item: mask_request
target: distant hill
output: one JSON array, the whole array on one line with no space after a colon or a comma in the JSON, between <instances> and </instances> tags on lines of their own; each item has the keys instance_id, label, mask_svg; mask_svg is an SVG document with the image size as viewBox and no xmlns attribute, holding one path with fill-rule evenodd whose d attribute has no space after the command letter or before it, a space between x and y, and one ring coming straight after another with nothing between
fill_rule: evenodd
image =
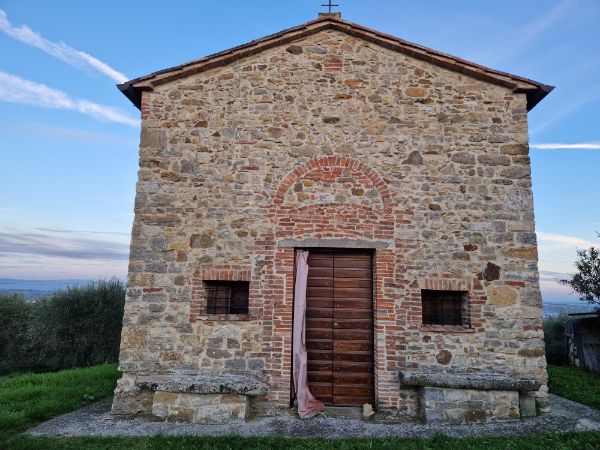
<instances>
[{"instance_id":1,"label":"distant hill","mask_svg":"<svg viewBox=\"0 0 600 450\"><path fill-rule=\"evenodd\" d=\"M78 285L86 284L89 280L75 279L45 280L32 280L24 279L0 278L0 292L14 292L22 294L27 299L33 299L47 295L56 290Z\"/></svg>"},{"instance_id":2,"label":"distant hill","mask_svg":"<svg viewBox=\"0 0 600 450\"><path fill-rule=\"evenodd\" d=\"M580 301L582 302L548 303L550 302L543 303L543 314L544 318L558 315L562 313L584 313L593 311L595 308L586 304L587 303Z\"/></svg>"}]
</instances>

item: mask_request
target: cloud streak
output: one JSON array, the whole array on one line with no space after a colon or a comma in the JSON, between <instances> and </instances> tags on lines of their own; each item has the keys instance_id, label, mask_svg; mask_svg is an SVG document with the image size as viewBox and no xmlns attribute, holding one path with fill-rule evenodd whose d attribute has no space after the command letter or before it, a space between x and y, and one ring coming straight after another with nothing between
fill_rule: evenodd
<instances>
[{"instance_id":1,"label":"cloud streak","mask_svg":"<svg viewBox=\"0 0 600 450\"><path fill-rule=\"evenodd\" d=\"M568 274L563 272L540 270L539 273L540 277L540 281L550 281L550 282L554 281L556 282L558 280L567 278Z\"/></svg>"},{"instance_id":2,"label":"cloud streak","mask_svg":"<svg viewBox=\"0 0 600 450\"><path fill-rule=\"evenodd\" d=\"M34 123L19 125L19 132L25 131L34 133L45 136L62 138L89 143L91 142L104 143L108 143L136 148L138 144L138 140L111 134L104 134L78 129L63 127L49 126L44 124ZM1 128L8 129L3 127Z\"/></svg>"},{"instance_id":3,"label":"cloud streak","mask_svg":"<svg viewBox=\"0 0 600 450\"><path fill-rule=\"evenodd\" d=\"M566 149L571 149L594 150L600 150L600 142L590 142L588 143L578 143L572 144L556 143L534 144L530 144L530 148L543 150Z\"/></svg>"},{"instance_id":4,"label":"cloud streak","mask_svg":"<svg viewBox=\"0 0 600 450\"><path fill-rule=\"evenodd\" d=\"M62 42L57 43L47 40L43 36L24 25L17 27L13 26L8 19L7 14L0 8L0 30L14 39L31 46L37 48L54 57L78 69L91 69L104 75L114 80L119 83L124 83L129 78L114 69L104 62L85 52L73 48Z\"/></svg>"},{"instance_id":5,"label":"cloud streak","mask_svg":"<svg viewBox=\"0 0 600 450\"><path fill-rule=\"evenodd\" d=\"M14 232L0 231L0 257L20 255L33 255L41 257L55 257L79 260L123 261L128 259L129 245L125 243L89 237L76 233L65 236L60 236L52 232Z\"/></svg>"},{"instance_id":6,"label":"cloud streak","mask_svg":"<svg viewBox=\"0 0 600 450\"><path fill-rule=\"evenodd\" d=\"M127 273L129 246L129 234L114 231L74 230L59 228L46 228L26 229L0 225L0 276L24 278L91 278L117 276L124 277Z\"/></svg>"},{"instance_id":7,"label":"cloud streak","mask_svg":"<svg viewBox=\"0 0 600 450\"><path fill-rule=\"evenodd\" d=\"M40 107L75 111L103 121L116 122L136 127L139 125L139 121L126 115L119 110L112 107L95 103L84 99L72 98L66 93L43 84L31 81L0 71L0 101L23 104Z\"/></svg>"},{"instance_id":8,"label":"cloud streak","mask_svg":"<svg viewBox=\"0 0 600 450\"><path fill-rule=\"evenodd\" d=\"M593 242L582 239L572 236L549 233L541 232L537 232L538 240L552 242L572 247L585 248L594 247L598 248L600 246L598 244Z\"/></svg>"}]
</instances>

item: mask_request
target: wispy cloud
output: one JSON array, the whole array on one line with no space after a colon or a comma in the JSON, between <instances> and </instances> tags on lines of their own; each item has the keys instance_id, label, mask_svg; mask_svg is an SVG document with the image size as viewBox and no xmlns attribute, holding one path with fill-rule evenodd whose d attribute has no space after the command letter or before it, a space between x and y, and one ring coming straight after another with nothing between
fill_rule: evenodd
<instances>
[{"instance_id":1,"label":"wispy cloud","mask_svg":"<svg viewBox=\"0 0 600 450\"><path fill-rule=\"evenodd\" d=\"M575 2L571 0L562 0L544 13L529 22L519 30L512 32L509 38L503 37L494 44L487 46L486 50L470 57L471 59L484 62L488 65L493 66L510 59L520 54L524 51L547 30L560 22L570 15L576 8Z\"/></svg>"},{"instance_id":2,"label":"wispy cloud","mask_svg":"<svg viewBox=\"0 0 600 450\"><path fill-rule=\"evenodd\" d=\"M542 232L538 232L537 234L539 241L546 241L564 245L566 246L582 248L595 247L599 247L598 243L596 243L582 239L572 236L549 233Z\"/></svg>"},{"instance_id":3,"label":"wispy cloud","mask_svg":"<svg viewBox=\"0 0 600 450\"><path fill-rule=\"evenodd\" d=\"M568 274L563 272L540 270L539 273L540 277L540 281L556 281L558 280L567 278Z\"/></svg>"},{"instance_id":4,"label":"wispy cloud","mask_svg":"<svg viewBox=\"0 0 600 450\"><path fill-rule=\"evenodd\" d=\"M545 150L562 149L571 149L594 150L600 150L600 142L590 142L586 143L581 143L571 144L557 143L535 144L530 144L530 148L537 149Z\"/></svg>"},{"instance_id":5,"label":"wispy cloud","mask_svg":"<svg viewBox=\"0 0 600 450\"><path fill-rule=\"evenodd\" d=\"M84 99L72 98L66 93L43 84L31 81L0 71L0 101L24 104L41 107L76 111L100 120L121 123L135 127L139 125L139 121L126 115L116 108L95 103Z\"/></svg>"},{"instance_id":6,"label":"wispy cloud","mask_svg":"<svg viewBox=\"0 0 600 450\"><path fill-rule=\"evenodd\" d=\"M1 276L8 277L31 278L88 278L107 277L115 275L122 277L126 276L129 250L129 233L113 231L91 230L70 230L61 228L41 227L33 229L11 226L0 225L0 258Z\"/></svg>"},{"instance_id":7,"label":"wispy cloud","mask_svg":"<svg viewBox=\"0 0 600 450\"><path fill-rule=\"evenodd\" d=\"M62 138L77 141L105 143L117 144L122 146L124 145L135 148L138 142L135 138L129 138L117 135L98 133L90 131L64 127L50 126L39 123L27 123L18 126L18 132L27 132L45 136ZM0 127L5 130L9 127Z\"/></svg>"},{"instance_id":8,"label":"wispy cloud","mask_svg":"<svg viewBox=\"0 0 600 450\"><path fill-rule=\"evenodd\" d=\"M77 230L58 228L39 227L34 230L45 232L54 233L71 234L75 233L90 234L105 235L109 235L124 236L128 237L132 234L126 232L108 231L83 230Z\"/></svg>"},{"instance_id":9,"label":"wispy cloud","mask_svg":"<svg viewBox=\"0 0 600 450\"><path fill-rule=\"evenodd\" d=\"M114 69L102 61L87 53L71 47L62 42L53 42L46 39L41 35L25 25L17 27L13 26L8 19L7 14L0 8L0 30L4 32L11 37L30 46L37 48L54 57L70 65L79 69L91 69L111 78L119 83L126 82L129 78Z\"/></svg>"},{"instance_id":10,"label":"wispy cloud","mask_svg":"<svg viewBox=\"0 0 600 450\"><path fill-rule=\"evenodd\" d=\"M24 254L48 257L58 257L71 259L108 260L112 261L127 260L129 248L127 243L85 236L86 233L75 233L65 236L51 231L43 232L20 232L0 231L0 256Z\"/></svg>"}]
</instances>

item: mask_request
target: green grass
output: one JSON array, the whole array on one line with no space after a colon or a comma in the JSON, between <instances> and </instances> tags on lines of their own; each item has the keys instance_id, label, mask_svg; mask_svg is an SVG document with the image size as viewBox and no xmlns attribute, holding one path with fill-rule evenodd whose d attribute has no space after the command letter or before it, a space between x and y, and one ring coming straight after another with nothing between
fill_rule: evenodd
<instances>
[{"instance_id":1,"label":"green grass","mask_svg":"<svg viewBox=\"0 0 600 450\"><path fill-rule=\"evenodd\" d=\"M550 392L561 396L595 408L600 410L600 374L593 373L572 367L556 366L548 366L549 382L548 384Z\"/></svg>"},{"instance_id":2,"label":"green grass","mask_svg":"<svg viewBox=\"0 0 600 450\"><path fill-rule=\"evenodd\" d=\"M93 401L108 398L112 395L116 380L120 376L115 364L90 367L83 369L73 369L54 373L34 374L4 377L0 381L0 441L8 436L21 432L37 424L53 417L79 408Z\"/></svg>"},{"instance_id":3,"label":"green grass","mask_svg":"<svg viewBox=\"0 0 600 450\"><path fill-rule=\"evenodd\" d=\"M530 436L506 438L492 437L458 439L439 436L428 439L411 439L389 438L327 440L319 438L250 437L244 438L237 436L215 437L126 437L104 438L97 437L43 438L19 434L23 431L54 416L76 409L90 402L92 396L96 400L110 397L119 374L114 364L83 369L70 370L54 373L13 376L0 378L0 449L29 450L80 449L109 449L113 450L128 449L158 450L181 449L334 449L461 449L513 449L538 450L561 449L600 449L600 432L567 433L544 436ZM552 392L559 393L557 389L563 389L567 392L580 389L580 383L599 394L598 377L582 371L560 367L550 367ZM587 398L592 398L588 391Z\"/></svg>"},{"instance_id":4,"label":"green grass","mask_svg":"<svg viewBox=\"0 0 600 450\"><path fill-rule=\"evenodd\" d=\"M459 439L440 436L429 439L410 439L390 438L329 440L318 438L284 438L274 437L244 438L235 436L223 437L167 437L163 436L140 438L66 438L56 439L22 438L12 443L13 450L45 450L64 449L77 450L84 449L139 450L230 449L279 449L283 450L304 449L378 449L395 449L410 450L414 449L465 450L483 449L488 450L512 449L516 450L585 449L598 449L600 445L600 432L587 432L550 435L546 436L528 436L513 438L471 438Z\"/></svg>"}]
</instances>

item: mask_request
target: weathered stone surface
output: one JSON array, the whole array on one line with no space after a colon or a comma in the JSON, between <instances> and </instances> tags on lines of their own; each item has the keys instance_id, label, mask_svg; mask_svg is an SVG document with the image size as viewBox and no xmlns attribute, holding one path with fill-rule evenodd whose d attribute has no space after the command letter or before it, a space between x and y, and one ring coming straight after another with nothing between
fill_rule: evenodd
<instances>
[{"instance_id":1,"label":"weathered stone surface","mask_svg":"<svg viewBox=\"0 0 600 450\"><path fill-rule=\"evenodd\" d=\"M416 87L409 87L405 91L408 96L413 97L425 97L426 95L426 90L422 88Z\"/></svg>"},{"instance_id":2,"label":"weathered stone surface","mask_svg":"<svg viewBox=\"0 0 600 450\"><path fill-rule=\"evenodd\" d=\"M516 289L505 286L495 285L491 285L486 288L486 290L490 305L504 307L511 306L515 305L519 297L519 293Z\"/></svg>"},{"instance_id":3,"label":"weathered stone surface","mask_svg":"<svg viewBox=\"0 0 600 450\"><path fill-rule=\"evenodd\" d=\"M501 145L501 152L502 154L511 155L527 155L529 152L529 146L526 144L509 144L505 145Z\"/></svg>"},{"instance_id":4,"label":"weathered stone surface","mask_svg":"<svg viewBox=\"0 0 600 450\"><path fill-rule=\"evenodd\" d=\"M541 357L545 355L544 349L540 348L535 348L531 349L520 349L518 352L519 355L524 357L531 358Z\"/></svg>"},{"instance_id":5,"label":"weathered stone surface","mask_svg":"<svg viewBox=\"0 0 600 450\"><path fill-rule=\"evenodd\" d=\"M423 158L421 154L417 151L412 151L408 156L403 162L403 164L419 165L423 164Z\"/></svg>"},{"instance_id":6,"label":"weathered stone surface","mask_svg":"<svg viewBox=\"0 0 600 450\"><path fill-rule=\"evenodd\" d=\"M481 374L465 373L429 372L400 371L400 381L402 385L411 386L418 386L456 389L518 391L522 392L537 391L541 385L539 381L532 379L519 379L499 374Z\"/></svg>"},{"instance_id":7,"label":"weathered stone surface","mask_svg":"<svg viewBox=\"0 0 600 450\"><path fill-rule=\"evenodd\" d=\"M510 158L506 156L502 155L494 155L482 154L484 155L479 155L477 159L480 164L498 166L506 166L510 164Z\"/></svg>"},{"instance_id":8,"label":"weathered stone surface","mask_svg":"<svg viewBox=\"0 0 600 450\"><path fill-rule=\"evenodd\" d=\"M154 416L174 422L184 422L204 424L211 424L228 423L232 421L241 421L246 418L247 408L247 397L240 395L218 394L175 393L171 392L155 391L153 398L151 411Z\"/></svg>"},{"instance_id":9,"label":"weathered stone surface","mask_svg":"<svg viewBox=\"0 0 600 450\"><path fill-rule=\"evenodd\" d=\"M136 379L136 385L142 388L154 391L177 392L181 392L205 394L238 394L252 396L264 395L267 391L267 386L264 382L259 381L252 377L240 375L158 375L154 376L141 376Z\"/></svg>"},{"instance_id":10,"label":"weathered stone surface","mask_svg":"<svg viewBox=\"0 0 600 450\"><path fill-rule=\"evenodd\" d=\"M146 127L142 127L140 142L140 147L147 147L164 148L167 143L167 135L165 130L157 129L151 129Z\"/></svg>"},{"instance_id":11,"label":"weathered stone surface","mask_svg":"<svg viewBox=\"0 0 600 450\"><path fill-rule=\"evenodd\" d=\"M114 392L115 395L112 406L112 413L116 415L131 415L147 413L151 412L152 404L153 392L140 388L135 385L134 377L126 374L117 381L117 386Z\"/></svg>"},{"instance_id":12,"label":"weathered stone surface","mask_svg":"<svg viewBox=\"0 0 600 450\"><path fill-rule=\"evenodd\" d=\"M500 279L501 268L493 263L488 262L484 270L477 275L480 280L492 281Z\"/></svg>"},{"instance_id":13,"label":"weathered stone surface","mask_svg":"<svg viewBox=\"0 0 600 450\"><path fill-rule=\"evenodd\" d=\"M440 364L445 365L449 364L452 358L452 353L446 350L440 350L436 357L436 359Z\"/></svg>"},{"instance_id":14,"label":"weathered stone surface","mask_svg":"<svg viewBox=\"0 0 600 450\"><path fill-rule=\"evenodd\" d=\"M428 423L448 423L452 424L476 422L493 422L518 419L520 415L519 410L519 393L515 391L497 390L482 390L424 387L420 389L423 419Z\"/></svg>"},{"instance_id":15,"label":"weathered stone surface","mask_svg":"<svg viewBox=\"0 0 600 450\"><path fill-rule=\"evenodd\" d=\"M285 50L288 52L295 55L298 55L304 52L302 46L298 45L291 45Z\"/></svg>"},{"instance_id":16,"label":"weathered stone surface","mask_svg":"<svg viewBox=\"0 0 600 450\"><path fill-rule=\"evenodd\" d=\"M535 397L529 394L521 393L519 396L519 405L521 418L528 418L537 416L537 411Z\"/></svg>"},{"instance_id":17,"label":"weathered stone surface","mask_svg":"<svg viewBox=\"0 0 600 450\"><path fill-rule=\"evenodd\" d=\"M530 170L529 166L522 165L518 166L512 166L502 170L500 173L500 176L513 179L521 179L530 176Z\"/></svg>"}]
</instances>

